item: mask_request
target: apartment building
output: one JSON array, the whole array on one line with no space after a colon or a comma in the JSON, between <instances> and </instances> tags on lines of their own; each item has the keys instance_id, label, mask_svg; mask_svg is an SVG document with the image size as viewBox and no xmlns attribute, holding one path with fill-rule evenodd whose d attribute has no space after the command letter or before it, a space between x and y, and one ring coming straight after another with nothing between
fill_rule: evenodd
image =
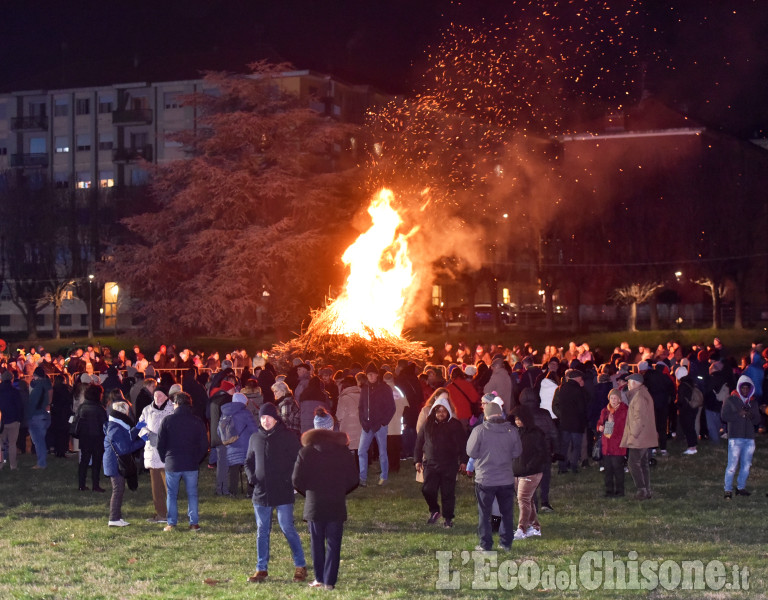
<instances>
[{"instance_id":1,"label":"apartment building","mask_svg":"<svg viewBox=\"0 0 768 600\"><path fill-rule=\"evenodd\" d=\"M184 148L171 134L195 128L199 120L194 106L183 106L183 97L199 92L215 94L216 90L202 79L173 81L116 83L111 85L51 90L28 90L0 94L0 186L3 176L31 182L50 182L58 188L82 190L143 185L149 181L148 164L161 164L185 158ZM350 123L363 123L367 109L391 100L367 85L352 85L337 80L330 76L306 70L284 72L275 82L283 90L294 93L306 101L310 108L331 118ZM24 331L25 322L17 307L10 303L7 288L0 298L0 331ZM64 329L84 327L88 307L75 297L66 307L62 323ZM119 328L130 327L131 320L126 313L120 315L116 303L105 304L94 309L103 315L102 326L108 328L117 324ZM52 312L46 306L37 319L39 331L51 331ZM118 286L113 282L106 285L101 297L108 298L110 288Z\"/></svg>"}]
</instances>

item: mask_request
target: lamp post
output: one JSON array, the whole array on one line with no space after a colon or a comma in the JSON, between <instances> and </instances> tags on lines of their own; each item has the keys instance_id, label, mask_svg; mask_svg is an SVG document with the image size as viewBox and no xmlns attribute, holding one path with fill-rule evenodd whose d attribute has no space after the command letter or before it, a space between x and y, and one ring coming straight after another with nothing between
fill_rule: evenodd
<instances>
[{"instance_id":1,"label":"lamp post","mask_svg":"<svg viewBox=\"0 0 768 600\"><path fill-rule=\"evenodd\" d=\"M92 292L92 284L95 276L92 274L88 274L89 286L89 296L88 319L88 335L89 339L93 338L93 327Z\"/></svg>"}]
</instances>

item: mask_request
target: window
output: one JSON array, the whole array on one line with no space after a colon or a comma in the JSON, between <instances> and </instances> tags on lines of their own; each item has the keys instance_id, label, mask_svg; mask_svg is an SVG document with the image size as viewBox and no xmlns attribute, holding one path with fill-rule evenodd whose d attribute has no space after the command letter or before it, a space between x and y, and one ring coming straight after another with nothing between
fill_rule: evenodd
<instances>
[{"instance_id":1,"label":"window","mask_svg":"<svg viewBox=\"0 0 768 600\"><path fill-rule=\"evenodd\" d=\"M80 98L76 100L76 115L86 115L90 114L90 98Z\"/></svg>"},{"instance_id":2,"label":"window","mask_svg":"<svg viewBox=\"0 0 768 600\"><path fill-rule=\"evenodd\" d=\"M112 150L114 143L114 137L113 133L109 132L107 133L100 133L99 137L98 150Z\"/></svg>"},{"instance_id":3,"label":"window","mask_svg":"<svg viewBox=\"0 0 768 600\"><path fill-rule=\"evenodd\" d=\"M0 326L5 327L10 327L11 323L10 315L0 315Z\"/></svg>"},{"instance_id":4,"label":"window","mask_svg":"<svg viewBox=\"0 0 768 600\"><path fill-rule=\"evenodd\" d=\"M114 187L114 171L101 171L99 174L99 188L105 188Z\"/></svg>"},{"instance_id":5,"label":"window","mask_svg":"<svg viewBox=\"0 0 768 600\"><path fill-rule=\"evenodd\" d=\"M56 188L69 188L69 177L68 173L58 172L54 172L54 183Z\"/></svg>"},{"instance_id":6,"label":"window","mask_svg":"<svg viewBox=\"0 0 768 600\"><path fill-rule=\"evenodd\" d=\"M87 316L86 314L82 314L80 317L80 326L82 327L86 327L87 325Z\"/></svg>"},{"instance_id":7,"label":"window","mask_svg":"<svg viewBox=\"0 0 768 600\"><path fill-rule=\"evenodd\" d=\"M39 102L28 102L28 114L31 116L46 116L46 104Z\"/></svg>"},{"instance_id":8,"label":"window","mask_svg":"<svg viewBox=\"0 0 768 600\"><path fill-rule=\"evenodd\" d=\"M8 139L0 139L0 156L3 156L7 154L8 143Z\"/></svg>"},{"instance_id":9,"label":"window","mask_svg":"<svg viewBox=\"0 0 768 600\"><path fill-rule=\"evenodd\" d=\"M69 112L69 103L68 99L64 98L58 99L57 97L54 104L54 116L61 117L68 116Z\"/></svg>"},{"instance_id":10,"label":"window","mask_svg":"<svg viewBox=\"0 0 768 600\"><path fill-rule=\"evenodd\" d=\"M59 317L59 325L62 327L71 327L72 325L72 315L70 314L60 314Z\"/></svg>"},{"instance_id":11,"label":"window","mask_svg":"<svg viewBox=\"0 0 768 600\"><path fill-rule=\"evenodd\" d=\"M32 137L29 141L30 145L29 148L29 152L33 154L42 154L46 153L46 141L45 137Z\"/></svg>"},{"instance_id":12,"label":"window","mask_svg":"<svg viewBox=\"0 0 768 600\"><path fill-rule=\"evenodd\" d=\"M147 184L149 179L147 171L140 169L134 169L131 173L131 185L138 186Z\"/></svg>"},{"instance_id":13,"label":"window","mask_svg":"<svg viewBox=\"0 0 768 600\"><path fill-rule=\"evenodd\" d=\"M45 315L41 314L37 314L39 315L36 315L36 325L39 327L44 327L45 325Z\"/></svg>"},{"instance_id":14,"label":"window","mask_svg":"<svg viewBox=\"0 0 768 600\"><path fill-rule=\"evenodd\" d=\"M179 99L179 92L165 92L163 98L164 96L164 105L165 109L175 109L181 107L181 103Z\"/></svg>"},{"instance_id":15,"label":"window","mask_svg":"<svg viewBox=\"0 0 768 600\"><path fill-rule=\"evenodd\" d=\"M91 138L90 134L77 134L76 139L76 147L77 151L89 151L91 148Z\"/></svg>"},{"instance_id":16,"label":"window","mask_svg":"<svg viewBox=\"0 0 768 600\"><path fill-rule=\"evenodd\" d=\"M7 104L3 102L4 103L0 103L0 119L4 120L5 119L7 118Z\"/></svg>"},{"instance_id":17,"label":"window","mask_svg":"<svg viewBox=\"0 0 768 600\"><path fill-rule=\"evenodd\" d=\"M110 94L99 95L99 103L98 112L101 114L111 113L113 110L114 100L114 96Z\"/></svg>"},{"instance_id":18,"label":"window","mask_svg":"<svg viewBox=\"0 0 768 600\"><path fill-rule=\"evenodd\" d=\"M76 185L77 189L90 189L92 184L90 172L86 171L84 172L77 172L77 181Z\"/></svg>"},{"instance_id":19,"label":"window","mask_svg":"<svg viewBox=\"0 0 768 600\"><path fill-rule=\"evenodd\" d=\"M70 151L69 142L68 136L55 136L55 153L67 153Z\"/></svg>"},{"instance_id":20,"label":"window","mask_svg":"<svg viewBox=\"0 0 768 600\"><path fill-rule=\"evenodd\" d=\"M146 132L142 132L138 133L130 133L130 147L133 149L142 149L147 143L148 136Z\"/></svg>"}]
</instances>

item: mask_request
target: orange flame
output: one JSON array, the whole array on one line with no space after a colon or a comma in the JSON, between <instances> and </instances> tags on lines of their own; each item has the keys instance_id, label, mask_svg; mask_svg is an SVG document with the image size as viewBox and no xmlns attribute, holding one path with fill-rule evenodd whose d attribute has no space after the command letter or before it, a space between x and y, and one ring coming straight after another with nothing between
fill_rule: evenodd
<instances>
[{"instance_id":1,"label":"orange flame","mask_svg":"<svg viewBox=\"0 0 768 600\"><path fill-rule=\"evenodd\" d=\"M393 193L387 189L382 189L373 199L368 209L374 223L343 253L342 260L350 269L343 292L326 308L325 315L330 323L329 333L341 335L358 335L366 339L388 336L400 336L403 329L406 312L416 288L416 278L408 252L408 238L417 231L417 226L407 234L397 233L403 221L397 211L392 207Z\"/></svg>"}]
</instances>

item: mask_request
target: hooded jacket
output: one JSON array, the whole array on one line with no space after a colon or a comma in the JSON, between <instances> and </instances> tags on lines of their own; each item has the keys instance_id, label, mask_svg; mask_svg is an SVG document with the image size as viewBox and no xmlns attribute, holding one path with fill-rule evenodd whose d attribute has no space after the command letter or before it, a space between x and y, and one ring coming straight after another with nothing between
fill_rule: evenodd
<instances>
[{"instance_id":1,"label":"hooded jacket","mask_svg":"<svg viewBox=\"0 0 768 600\"><path fill-rule=\"evenodd\" d=\"M414 463L424 463L427 468L435 468L458 469L460 463L466 464L467 458L465 451L465 435L463 426L455 417L449 401L441 397L433 403L426 423L418 433L414 453ZM447 420L442 422L436 421L435 412L438 406L443 406L448 410L449 416Z\"/></svg>"},{"instance_id":2,"label":"hooded jacket","mask_svg":"<svg viewBox=\"0 0 768 600\"><path fill-rule=\"evenodd\" d=\"M503 409L505 414L509 414L512 407L512 381L509 373L503 365L492 369L492 373L490 378L483 388L483 393L485 394L493 392L503 400L504 404Z\"/></svg>"},{"instance_id":3,"label":"hooded jacket","mask_svg":"<svg viewBox=\"0 0 768 600\"><path fill-rule=\"evenodd\" d=\"M544 432L536 426L533 414L529 406L524 404L517 408L517 416L524 425L518 429L522 448L521 454L513 459L513 470L516 477L524 477L541 473L550 461L550 454Z\"/></svg>"},{"instance_id":4,"label":"hooded jacket","mask_svg":"<svg viewBox=\"0 0 768 600\"><path fill-rule=\"evenodd\" d=\"M755 387L753 382L747 375L742 375L737 382L736 390L724 401L721 413L721 418L727 425L728 439L738 438L755 439L755 428L760 422L760 416L758 408L758 403L755 397ZM750 393L745 397L741 395L740 388L742 384L748 384L752 387Z\"/></svg>"},{"instance_id":5,"label":"hooded jacket","mask_svg":"<svg viewBox=\"0 0 768 600\"><path fill-rule=\"evenodd\" d=\"M104 441L103 468L106 477L114 477L119 476L117 456L128 455L143 447L144 441L138 438L138 430L132 426L130 417L116 411L110 411L108 420L103 426L105 437Z\"/></svg>"},{"instance_id":6,"label":"hooded jacket","mask_svg":"<svg viewBox=\"0 0 768 600\"><path fill-rule=\"evenodd\" d=\"M161 469L165 466L158 453L157 448L158 436L163 420L174 412L174 406L170 400L166 400L160 408L153 402L145 408L141 414L140 421L144 421L148 426L140 431L140 435L147 435L149 440L144 447L144 464L145 468Z\"/></svg>"},{"instance_id":7,"label":"hooded jacket","mask_svg":"<svg viewBox=\"0 0 768 600\"><path fill-rule=\"evenodd\" d=\"M359 485L359 472L354 456L348 449L346 434L323 429L313 429L303 433L301 441L302 447L295 462L292 479L294 488L306 498L304 506L303 517L306 521L342 522L346 520L347 514L345 497Z\"/></svg>"},{"instance_id":8,"label":"hooded jacket","mask_svg":"<svg viewBox=\"0 0 768 600\"><path fill-rule=\"evenodd\" d=\"M253 433L257 431L257 425L251 412L244 403L234 401L221 405L221 418L225 416L232 416L234 423L234 428L239 437L236 441L224 447L226 451L228 465L244 465L249 446L249 441Z\"/></svg>"},{"instance_id":9,"label":"hooded jacket","mask_svg":"<svg viewBox=\"0 0 768 600\"><path fill-rule=\"evenodd\" d=\"M764 360L759 352L754 352L752 356L751 363L744 371L743 375L747 376L752 383L754 390L753 395L757 397L758 400L762 399L762 387L765 376L764 366Z\"/></svg>"},{"instance_id":10,"label":"hooded jacket","mask_svg":"<svg viewBox=\"0 0 768 600\"><path fill-rule=\"evenodd\" d=\"M512 461L522 453L522 445L518 431L512 424L500 417L492 417L473 429L466 444L466 451L469 457L474 458L475 480L477 484L488 487L513 485L515 476Z\"/></svg>"},{"instance_id":11,"label":"hooded jacket","mask_svg":"<svg viewBox=\"0 0 768 600\"><path fill-rule=\"evenodd\" d=\"M248 480L254 487L252 498L253 503L260 506L277 506L294 503L293 485L291 479L294 465L300 448L299 438L279 420L272 429L266 430L261 426L250 436L245 463L245 470Z\"/></svg>"}]
</instances>

